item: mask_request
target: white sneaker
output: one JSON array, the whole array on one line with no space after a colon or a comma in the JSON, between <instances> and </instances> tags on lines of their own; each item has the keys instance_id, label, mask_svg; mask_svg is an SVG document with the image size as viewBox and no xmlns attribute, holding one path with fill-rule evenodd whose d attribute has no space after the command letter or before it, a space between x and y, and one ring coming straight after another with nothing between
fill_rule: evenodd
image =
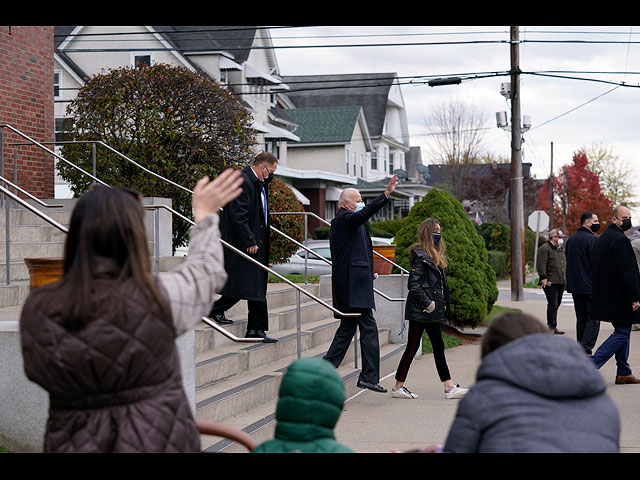
<instances>
[{"instance_id":1,"label":"white sneaker","mask_svg":"<svg viewBox=\"0 0 640 480\"><path fill-rule=\"evenodd\" d=\"M460 387L457 383L449 391L445 391L445 398L448 399L458 399L464 397L464 396L469 390L465 388Z\"/></svg>"},{"instance_id":2,"label":"white sneaker","mask_svg":"<svg viewBox=\"0 0 640 480\"><path fill-rule=\"evenodd\" d=\"M392 388L392 397L395 398L401 398L414 399L418 398L418 395L410 391L404 386L403 386L398 389L397 390Z\"/></svg>"}]
</instances>

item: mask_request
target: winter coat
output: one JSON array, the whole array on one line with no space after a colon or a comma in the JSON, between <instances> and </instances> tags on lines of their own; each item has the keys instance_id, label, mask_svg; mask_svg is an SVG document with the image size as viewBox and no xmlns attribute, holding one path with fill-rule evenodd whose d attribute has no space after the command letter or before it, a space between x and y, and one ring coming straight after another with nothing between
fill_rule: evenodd
<instances>
[{"instance_id":1,"label":"winter coat","mask_svg":"<svg viewBox=\"0 0 640 480\"><path fill-rule=\"evenodd\" d=\"M341 208L331 222L329 237L332 262L332 290L333 306L342 312L349 313L359 309L370 309L375 308L375 304L373 288L373 252L371 239L363 224L389 202L384 192L358 212Z\"/></svg>"},{"instance_id":2,"label":"winter coat","mask_svg":"<svg viewBox=\"0 0 640 480\"><path fill-rule=\"evenodd\" d=\"M546 279L552 284L566 285L566 265L565 252L560 248L554 246L551 242L547 241L538 249L537 260L537 270L540 280Z\"/></svg>"},{"instance_id":3,"label":"winter coat","mask_svg":"<svg viewBox=\"0 0 640 480\"><path fill-rule=\"evenodd\" d=\"M631 243L634 254L635 254L636 260L640 269L640 229L637 229L628 237Z\"/></svg>"},{"instance_id":4,"label":"winter coat","mask_svg":"<svg viewBox=\"0 0 640 480\"><path fill-rule=\"evenodd\" d=\"M243 171L241 176L243 180L242 192L237 198L225 205L221 213L220 228L222 239L267 267L269 263L270 239L270 223L267 209L266 221L263 207L262 190L263 185L268 200L268 180L260 182L251 167L246 167ZM221 294L229 297L250 300L265 300L268 275L266 271L238 254L225 247L224 254L225 268L228 274L228 280ZM247 253L246 248L258 245L258 251L254 254Z\"/></svg>"},{"instance_id":5,"label":"winter coat","mask_svg":"<svg viewBox=\"0 0 640 480\"><path fill-rule=\"evenodd\" d=\"M478 370L476 382L461 400L444 447L444 452L459 453L490 453L619 452L620 418L616 405L608 395L601 375L576 341L568 338L541 333L524 336L512 341L485 356Z\"/></svg>"},{"instance_id":6,"label":"winter coat","mask_svg":"<svg viewBox=\"0 0 640 480\"><path fill-rule=\"evenodd\" d=\"M25 301L20 320L20 330L25 374L49 393L49 412L44 441L44 452L200 452L200 437L182 384L181 371L175 341L178 336L192 329L195 323L209 311L214 296L226 279L222 261L223 256L219 236L217 215L211 214L190 230L190 252L184 263L173 271L161 273L157 280L160 293L167 300L168 310L162 310L156 302L149 299L131 279L117 280L119 268L116 262L107 258L95 258L97 270L94 276L90 301L92 314L84 326L71 333L64 328L61 312L65 299L58 294L58 282L35 289Z\"/></svg>"},{"instance_id":7,"label":"winter coat","mask_svg":"<svg viewBox=\"0 0 640 480\"><path fill-rule=\"evenodd\" d=\"M591 230L585 227L580 227L576 232L567 239L565 246L566 268L566 284L568 293L583 294L592 294L592 288L591 258L593 246L597 238Z\"/></svg>"},{"instance_id":8,"label":"winter coat","mask_svg":"<svg viewBox=\"0 0 640 480\"><path fill-rule=\"evenodd\" d=\"M276 421L275 438L261 444L252 451L256 453L354 453L351 449L337 442L334 435L334 429L343 408L345 397L343 381L333 366L327 361L319 358L307 357L294 362L283 377L280 388L276 412Z\"/></svg>"},{"instance_id":9,"label":"winter coat","mask_svg":"<svg viewBox=\"0 0 640 480\"><path fill-rule=\"evenodd\" d=\"M628 326L634 323L640 323L640 310L632 311L632 302L640 300L640 274L631 243L625 234L617 225L612 223L605 230L595 242L592 254L592 317L597 320Z\"/></svg>"},{"instance_id":10,"label":"winter coat","mask_svg":"<svg viewBox=\"0 0 640 480\"><path fill-rule=\"evenodd\" d=\"M408 294L405 309L405 319L422 322L442 322L450 317L449 291L447 278L445 269L437 267L421 247L410 250L410 271L408 279ZM429 313L423 311L435 300L435 309Z\"/></svg>"}]
</instances>

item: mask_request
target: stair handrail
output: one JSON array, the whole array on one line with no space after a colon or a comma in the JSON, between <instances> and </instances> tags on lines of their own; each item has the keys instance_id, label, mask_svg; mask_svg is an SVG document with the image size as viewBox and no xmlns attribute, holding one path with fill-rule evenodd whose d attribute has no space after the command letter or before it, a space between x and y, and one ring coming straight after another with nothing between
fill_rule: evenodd
<instances>
[{"instance_id":1,"label":"stair handrail","mask_svg":"<svg viewBox=\"0 0 640 480\"><path fill-rule=\"evenodd\" d=\"M46 208L61 208L65 206L61 204L48 204L34 195L15 184L4 177L0 175L0 181L7 184L24 195L27 196L34 201Z\"/></svg>"}]
</instances>

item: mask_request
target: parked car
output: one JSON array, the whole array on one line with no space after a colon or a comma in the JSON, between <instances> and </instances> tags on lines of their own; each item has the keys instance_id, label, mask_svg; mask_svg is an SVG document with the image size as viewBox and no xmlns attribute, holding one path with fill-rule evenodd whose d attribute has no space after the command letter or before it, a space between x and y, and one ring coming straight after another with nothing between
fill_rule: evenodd
<instances>
[{"instance_id":1,"label":"parked car","mask_svg":"<svg viewBox=\"0 0 640 480\"><path fill-rule=\"evenodd\" d=\"M304 274L305 270L305 254L307 254L307 275L324 275L331 274L331 265L325 262L318 257L321 256L331 261L331 254L328 240L309 240L303 244L318 255L312 254L301 248L284 263L273 264L271 268L278 273L283 274Z\"/></svg>"}]
</instances>

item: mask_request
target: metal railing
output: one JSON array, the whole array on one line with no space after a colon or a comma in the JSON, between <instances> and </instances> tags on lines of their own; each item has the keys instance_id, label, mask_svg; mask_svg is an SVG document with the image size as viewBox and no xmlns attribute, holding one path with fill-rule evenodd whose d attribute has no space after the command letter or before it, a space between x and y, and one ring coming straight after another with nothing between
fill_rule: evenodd
<instances>
[{"instance_id":1,"label":"metal railing","mask_svg":"<svg viewBox=\"0 0 640 480\"><path fill-rule=\"evenodd\" d=\"M193 191L154 172L143 166L99 140L83 141L44 142L48 144L86 143L93 143L93 175L47 148L43 144L32 139L18 130L6 124L0 124L0 171L4 173L4 128L8 128L15 133L26 139L30 143L11 143L15 147L22 145L35 145L50 154L91 178L94 182L109 187L109 185L99 179L96 174L97 168L95 145L101 145L142 170L174 186L192 194ZM297 329L297 356L301 358L301 330L300 293L302 292L316 302L324 306L341 318L360 317L360 313L344 313L302 288L283 276L224 241L220 240L223 246L227 248L293 287L296 291ZM154 220L155 272L159 274L159 209L164 209L193 225L193 221L166 205L151 205L143 208L148 209L155 209ZM272 230L288 239L307 251L313 253L310 249L290 237L272 226ZM389 301L396 302L404 302L406 298L392 298L374 288L376 293ZM373 253L396 266L404 274L407 270L374 251ZM224 331L224 335L235 341L239 340L220 326L216 331ZM297 214L309 214L329 225L327 221L311 212L295 212ZM14 148L14 177L17 170L17 154ZM354 354L357 369L357 346ZM280 214L290 214L294 212L276 212ZM305 233L307 228L307 220L305 215ZM358 345L356 337L353 344ZM27 202L18 202L22 204Z\"/></svg>"}]
</instances>

